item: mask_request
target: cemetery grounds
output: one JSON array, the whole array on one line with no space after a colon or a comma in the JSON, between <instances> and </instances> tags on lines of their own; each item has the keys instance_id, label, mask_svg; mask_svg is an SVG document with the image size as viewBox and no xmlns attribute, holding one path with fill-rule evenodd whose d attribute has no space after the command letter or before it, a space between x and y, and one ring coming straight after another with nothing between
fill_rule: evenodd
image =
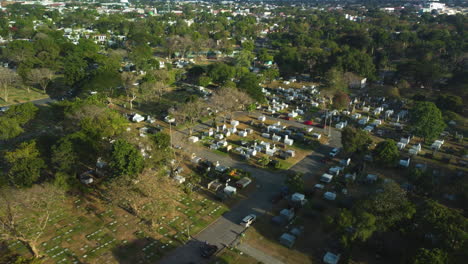
<instances>
[{"instance_id":1,"label":"cemetery grounds","mask_svg":"<svg viewBox=\"0 0 468 264\"><path fill-rule=\"evenodd\" d=\"M210 200L196 193L189 195L180 195L174 200L176 211L157 219L157 224L151 227L127 212L117 207L106 206L101 209L83 199L70 198L68 203L53 210L48 221L47 227L39 241L39 250L44 256L44 263L154 263L173 249L188 241L189 236L195 235L228 210L224 205ZM21 243L17 241L9 241L8 250L26 256L30 255L28 249ZM34 215L24 215L20 221L34 221ZM38 230L28 230L28 232L35 232Z\"/></svg>"}]
</instances>

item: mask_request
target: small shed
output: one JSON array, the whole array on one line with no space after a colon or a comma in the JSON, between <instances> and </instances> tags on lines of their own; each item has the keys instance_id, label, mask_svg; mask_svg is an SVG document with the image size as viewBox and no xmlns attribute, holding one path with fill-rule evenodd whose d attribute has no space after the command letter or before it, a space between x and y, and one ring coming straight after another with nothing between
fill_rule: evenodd
<instances>
[{"instance_id":1,"label":"small shed","mask_svg":"<svg viewBox=\"0 0 468 264\"><path fill-rule=\"evenodd\" d=\"M174 176L173 178L176 183L180 184L184 183L186 179L185 178L185 177L178 175Z\"/></svg>"},{"instance_id":2,"label":"small shed","mask_svg":"<svg viewBox=\"0 0 468 264\"><path fill-rule=\"evenodd\" d=\"M144 117L138 114L136 114L132 117L132 121L137 123L140 122L144 121L145 119Z\"/></svg>"},{"instance_id":3,"label":"small shed","mask_svg":"<svg viewBox=\"0 0 468 264\"><path fill-rule=\"evenodd\" d=\"M378 176L373 174L368 174L366 178L367 181L370 182L376 182L378 178Z\"/></svg>"},{"instance_id":4,"label":"small shed","mask_svg":"<svg viewBox=\"0 0 468 264\"><path fill-rule=\"evenodd\" d=\"M294 245L296 238L296 237L288 233L283 233L280 238L280 243L285 246L289 248L290 248Z\"/></svg>"},{"instance_id":5,"label":"small shed","mask_svg":"<svg viewBox=\"0 0 468 264\"><path fill-rule=\"evenodd\" d=\"M399 161L400 166L402 166L408 168L410 164L410 158L406 158L408 159L403 159Z\"/></svg>"},{"instance_id":6,"label":"small shed","mask_svg":"<svg viewBox=\"0 0 468 264\"><path fill-rule=\"evenodd\" d=\"M316 184L315 183L314 188L322 190L326 187L322 184Z\"/></svg>"},{"instance_id":7,"label":"small shed","mask_svg":"<svg viewBox=\"0 0 468 264\"><path fill-rule=\"evenodd\" d=\"M340 258L340 254L337 255L330 252L328 252L324 255L323 260L323 262L327 264L336 264L338 263Z\"/></svg>"},{"instance_id":8,"label":"small shed","mask_svg":"<svg viewBox=\"0 0 468 264\"><path fill-rule=\"evenodd\" d=\"M292 193L291 200L295 202L300 202L304 200L305 200L305 195L300 193L294 193L293 195Z\"/></svg>"},{"instance_id":9,"label":"small shed","mask_svg":"<svg viewBox=\"0 0 468 264\"><path fill-rule=\"evenodd\" d=\"M350 174L352 173L348 173L345 175L345 179L352 181L354 181L356 178L356 173Z\"/></svg>"},{"instance_id":10,"label":"small shed","mask_svg":"<svg viewBox=\"0 0 468 264\"><path fill-rule=\"evenodd\" d=\"M330 183L332 180L333 179L333 175L332 175L325 173L321 176L320 181L327 183Z\"/></svg>"},{"instance_id":11,"label":"small shed","mask_svg":"<svg viewBox=\"0 0 468 264\"><path fill-rule=\"evenodd\" d=\"M331 167L328 171L329 173L333 175L338 176L340 172L341 172L343 168L336 166L335 167Z\"/></svg>"},{"instance_id":12,"label":"small shed","mask_svg":"<svg viewBox=\"0 0 468 264\"><path fill-rule=\"evenodd\" d=\"M217 191L222 186L224 185L218 180L220 179L215 179L217 180L214 180L208 183L207 187L209 188L207 189L213 189L211 190Z\"/></svg>"},{"instance_id":13,"label":"small shed","mask_svg":"<svg viewBox=\"0 0 468 264\"><path fill-rule=\"evenodd\" d=\"M288 221L292 220L293 219L295 214L294 213L294 209L290 208L292 209L284 209L280 211L280 216L287 220Z\"/></svg>"},{"instance_id":14,"label":"small shed","mask_svg":"<svg viewBox=\"0 0 468 264\"><path fill-rule=\"evenodd\" d=\"M288 150L285 152L288 157L295 157L295 151L293 150Z\"/></svg>"},{"instance_id":15,"label":"small shed","mask_svg":"<svg viewBox=\"0 0 468 264\"><path fill-rule=\"evenodd\" d=\"M330 200L332 201L336 199L336 193L332 192L325 192L323 196L325 199Z\"/></svg>"},{"instance_id":16,"label":"small shed","mask_svg":"<svg viewBox=\"0 0 468 264\"><path fill-rule=\"evenodd\" d=\"M252 181L251 179L247 177L243 177L243 178L237 181L236 184L237 188L241 189L247 187Z\"/></svg>"},{"instance_id":17,"label":"small shed","mask_svg":"<svg viewBox=\"0 0 468 264\"><path fill-rule=\"evenodd\" d=\"M232 196L236 194L237 190L235 187L231 186L226 186L224 189L224 193L230 196Z\"/></svg>"}]
</instances>

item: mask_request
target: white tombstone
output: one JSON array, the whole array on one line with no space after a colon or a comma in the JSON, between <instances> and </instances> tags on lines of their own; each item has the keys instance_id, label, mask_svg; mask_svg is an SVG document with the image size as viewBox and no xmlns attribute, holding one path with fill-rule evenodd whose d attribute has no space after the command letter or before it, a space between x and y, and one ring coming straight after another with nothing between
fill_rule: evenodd
<instances>
[{"instance_id":1,"label":"white tombstone","mask_svg":"<svg viewBox=\"0 0 468 264\"><path fill-rule=\"evenodd\" d=\"M410 164L410 158L406 159L403 159L399 161L400 166L402 166L408 168Z\"/></svg>"},{"instance_id":2,"label":"white tombstone","mask_svg":"<svg viewBox=\"0 0 468 264\"><path fill-rule=\"evenodd\" d=\"M262 137L266 138L270 138L270 134L266 133L262 133Z\"/></svg>"},{"instance_id":3,"label":"white tombstone","mask_svg":"<svg viewBox=\"0 0 468 264\"><path fill-rule=\"evenodd\" d=\"M198 142L199 140L199 138L195 136L192 136L188 138L189 142L194 143Z\"/></svg>"},{"instance_id":4,"label":"white tombstone","mask_svg":"<svg viewBox=\"0 0 468 264\"><path fill-rule=\"evenodd\" d=\"M248 149L247 152L248 155L252 156L256 156L257 152L257 150L255 149Z\"/></svg>"},{"instance_id":5,"label":"white tombstone","mask_svg":"<svg viewBox=\"0 0 468 264\"><path fill-rule=\"evenodd\" d=\"M228 152L232 150L232 145L228 145L227 147L226 145L226 151Z\"/></svg>"},{"instance_id":6,"label":"white tombstone","mask_svg":"<svg viewBox=\"0 0 468 264\"><path fill-rule=\"evenodd\" d=\"M298 116L298 113L294 111L293 111L287 115L289 116L287 117L294 118Z\"/></svg>"},{"instance_id":7,"label":"white tombstone","mask_svg":"<svg viewBox=\"0 0 468 264\"><path fill-rule=\"evenodd\" d=\"M280 142L281 140L281 136L280 136L273 134L272 136L272 140L276 142Z\"/></svg>"},{"instance_id":8,"label":"white tombstone","mask_svg":"<svg viewBox=\"0 0 468 264\"><path fill-rule=\"evenodd\" d=\"M225 137L224 136L223 134L216 134L215 137L216 139L221 140Z\"/></svg>"},{"instance_id":9,"label":"white tombstone","mask_svg":"<svg viewBox=\"0 0 468 264\"><path fill-rule=\"evenodd\" d=\"M404 143L405 145L408 144L409 144L410 140L409 136L408 138L400 138L400 142Z\"/></svg>"},{"instance_id":10,"label":"white tombstone","mask_svg":"<svg viewBox=\"0 0 468 264\"><path fill-rule=\"evenodd\" d=\"M262 115L263 116L259 116L258 119L259 121L264 122L266 121L266 117Z\"/></svg>"},{"instance_id":11,"label":"white tombstone","mask_svg":"<svg viewBox=\"0 0 468 264\"><path fill-rule=\"evenodd\" d=\"M403 142L399 142L398 141L397 146L399 150L403 150L406 146L407 145Z\"/></svg>"},{"instance_id":12,"label":"white tombstone","mask_svg":"<svg viewBox=\"0 0 468 264\"><path fill-rule=\"evenodd\" d=\"M284 143L287 145L292 146L294 141L293 139L289 139L287 134L286 136L285 134Z\"/></svg>"},{"instance_id":13,"label":"white tombstone","mask_svg":"<svg viewBox=\"0 0 468 264\"><path fill-rule=\"evenodd\" d=\"M233 120L229 123L234 127L235 127L239 125L239 121L235 120Z\"/></svg>"},{"instance_id":14,"label":"white tombstone","mask_svg":"<svg viewBox=\"0 0 468 264\"><path fill-rule=\"evenodd\" d=\"M245 131L239 131L238 134L240 137L246 137L247 136L247 132Z\"/></svg>"}]
</instances>

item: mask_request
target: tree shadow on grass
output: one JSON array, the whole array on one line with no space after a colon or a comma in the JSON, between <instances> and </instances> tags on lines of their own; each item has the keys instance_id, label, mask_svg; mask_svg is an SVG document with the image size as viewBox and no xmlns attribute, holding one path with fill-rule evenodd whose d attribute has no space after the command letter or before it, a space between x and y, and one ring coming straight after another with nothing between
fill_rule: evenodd
<instances>
[{"instance_id":1,"label":"tree shadow on grass","mask_svg":"<svg viewBox=\"0 0 468 264\"><path fill-rule=\"evenodd\" d=\"M119 263L155 263L166 253L174 248L173 246L168 246L160 241L149 237L139 238L129 242L119 245L112 249L112 253Z\"/></svg>"}]
</instances>

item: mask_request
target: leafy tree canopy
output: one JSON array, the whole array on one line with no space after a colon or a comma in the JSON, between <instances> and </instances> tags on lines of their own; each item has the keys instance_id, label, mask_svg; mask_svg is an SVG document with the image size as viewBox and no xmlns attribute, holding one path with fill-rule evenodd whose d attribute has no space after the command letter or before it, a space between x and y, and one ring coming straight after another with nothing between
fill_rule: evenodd
<instances>
[{"instance_id":1,"label":"leafy tree canopy","mask_svg":"<svg viewBox=\"0 0 468 264\"><path fill-rule=\"evenodd\" d=\"M434 103L430 102L416 102L412 109L410 113L411 125L415 135L422 137L426 140L431 140L439 136L446 126L443 120L441 112Z\"/></svg>"},{"instance_id":2,"label":"leafy tree canopy","mask_svg":"<svg viewBox=\"0 0 468 264\"><path fill-rule=\"evenodd\" d=\"M397 146L395 142L391 139L379 142L374 150L374 154L375 161L383 165L390 166L394 166L395 164L398 160L400 154Z\"/></svg>"},{"instance_id":3,"label":"leafy tree canopy","mask_svg":"<svg viewBox=\"0 0 468 264\"><path fill-rule=\"evenodd\" d=\"M36 146L36 141L30 141L21 143L18 148L5 154L5 160L9 163L10 167L8 174L9 178L13 185L20 187L30 187L39 179L41 170L45 167L45 162L40 156L40 154Z\"/></svg>"},{"instance_id":4,"label":"leafy tree canopy","mask_svg":"<svg viewBox=\"0 0 468 264\"><path fill-rule=\"evenodd\" d=\"M111 156L111 161L110 165L113 170L115 175L122 176L127 176L132 177L139 173L143 170L144 166L144 160L141 154L137 148L123 139L119 139L113 143L112 151Z\"/></svg>"}]
</instances>

